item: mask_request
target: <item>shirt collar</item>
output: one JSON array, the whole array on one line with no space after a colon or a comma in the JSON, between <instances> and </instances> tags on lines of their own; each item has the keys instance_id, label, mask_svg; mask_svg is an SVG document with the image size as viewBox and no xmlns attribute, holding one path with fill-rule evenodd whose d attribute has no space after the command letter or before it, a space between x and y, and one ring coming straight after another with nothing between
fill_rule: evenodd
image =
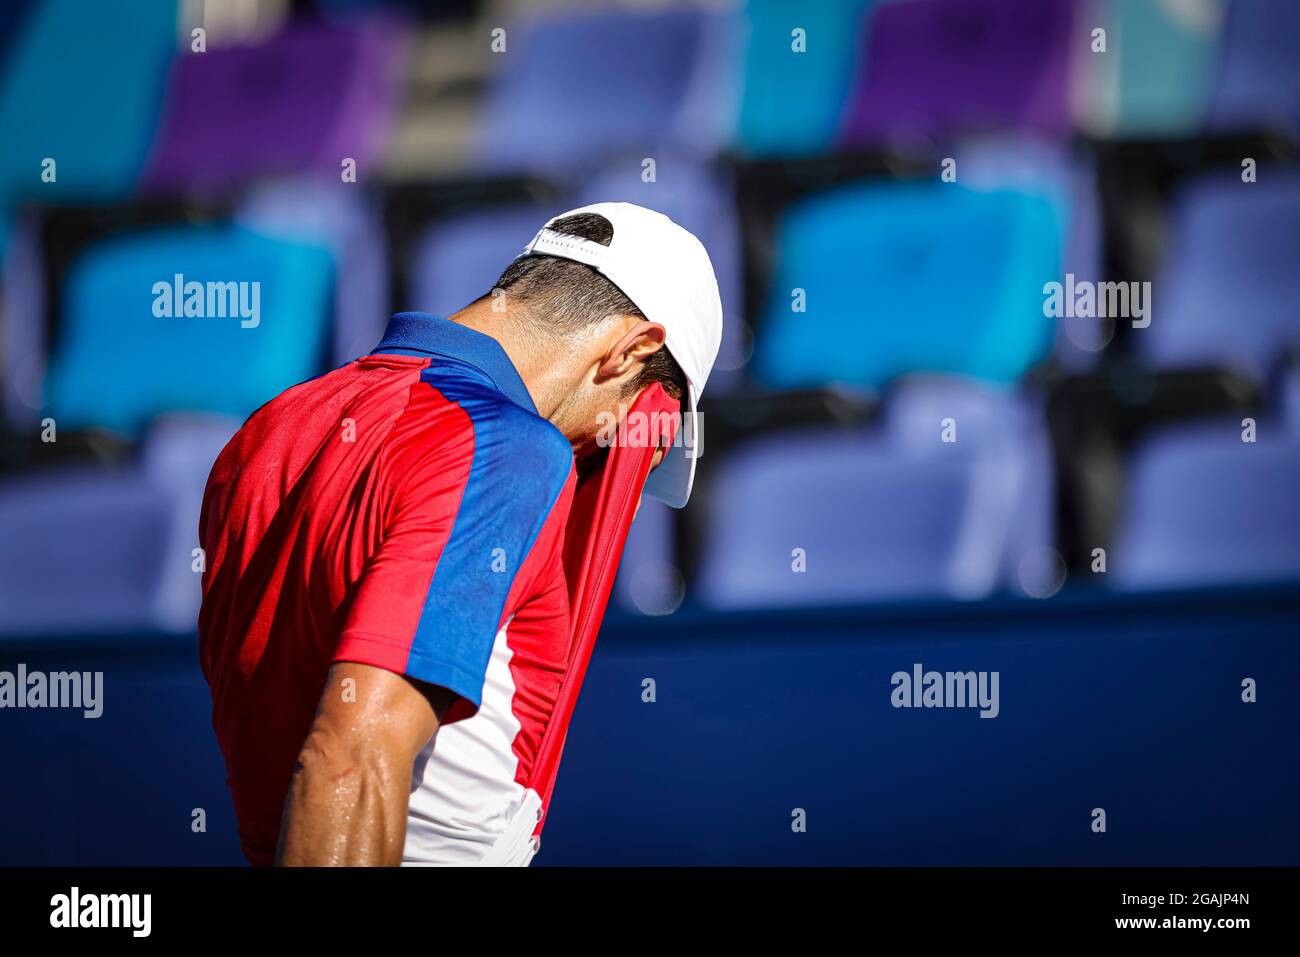
<instances>
[{"instance_id":1,"label":"shirt collar","mask_svg":"<svg viewBox=\"0 0 1300 957\"><path fill-rule=\"evenodd\" d=\"M472 365L484 374L500 392L525 409L537 414L535 404L511 360L497 341L490 336L455 322L422 312L400 312L393 316L378 347L374 350L375 354L402 352L441 356Z\"/></svg>"}]
</instances>

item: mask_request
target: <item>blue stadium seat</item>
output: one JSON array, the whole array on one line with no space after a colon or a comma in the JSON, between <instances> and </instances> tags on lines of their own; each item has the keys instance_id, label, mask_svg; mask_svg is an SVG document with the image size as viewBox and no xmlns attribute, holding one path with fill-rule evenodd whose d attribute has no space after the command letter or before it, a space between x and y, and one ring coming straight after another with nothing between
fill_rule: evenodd
<instances>
[{"instance_id":1,"label":"blue stadium seat","mask_svg":"<svg viewBox=\"0 0 1300 957\"><path fill-rule=\"evenodd\" d=\"M1257 183L1245 184L1237 174L1204 178L1191 183L1178 198L1173 208L1165 263L1156 286L1150 327L1134 331L1140 352L1148 362L1160 367L1232 366L1260 378L1289 353L1300 347L1300 271L1300 174L1264 168Z\"/></svg>"},{"instance_id":2,"label":"blue stadium seat","mask_svg":"<svg viewBox=\"0 0 1300 957\"><path fill-rule=\"evenodd\" d=\"M965 186L981 190L1020 190L1042 195L1053 203L1066 227L1060 272L1073 274L1077 280L1097 281L1102 279L1102 217L1096 182L1096 171L1088 159L1061 143L1043 136L999 136L965 141L954 153L959 180ZM1073 371L1086 371L1095 367L1101 352L1113 337L1114 325L1093 318L1066 316L1057 320L1054 354L1062 366Z\"/></svg>"},{"instance_id":3,"label":"blue stadium seat","mask_svg":"<svg viewBox=\"0 0 1300 957\"><path fill-rule=\"evenodd\" d=\"M748 0L744 8L747 34L743 60L742 91L735 143L740 150L754 156L797 156L829 151L838 133L843 109L853 75L865 11L879 0L818 0L793 5L784 0ZM806 51L796 53L792 33L797 28L805 31Z\"/></svg>"},{"instance_id":4,"label":"blue stadium seat","mask_svg":"<svg viewBox=\"0 0 1300 957\"><path fill-rule=\"evenodd\" d=\"M951 372L999 382L1012 382L1050 351L1057 321L1044 315L1044 284L1061 280L1061 260L1066 226L1059 208L1044 196L1013 191L976 191L957 184L923 183L854 185L823 193L788 210L778 230L776 275L762 325L757 331L756 372L773 387L813 386L831 382L878 386L901 374L917 371ZM806 312L793 312L795 289L806 292Z\"/></svg>"},{"instance_id":5,"label":"blue stadium seat","mask_svg":"<svg viewBox=\"0 0 1300 957\"><path fill-rule=\"evenodd\" d=\"M533 171L566 177L605 157L635 150L638 160L651 150L674 145L689 147L701 136L705 150L713 148L718 133L684 121L700 71L716 76L707 41L716 34L709 20L715 15L685 8L649 12L587 11L537 15L506 31L507 52L498 55L502 66L488 98L477 153L485 168L501 172Z\"/></svg>"},{"instance_id":6,"label":"blue stadium seat","mask_svg":"<svg viewBox=\"0 0 1300 957\"><path fill-rule=\"evenodd\" d=\"M459 214L435 221L416 242L411 259L411 282L407 307L447 317L489 292L494 282L545 222L564 208L521 203L484 208L471 213Z\"/></svg>"},{"instance_id":7,"label":"blue stadium seat","mask_svg":"<svg viewBox=\"0 0 1300 957\"><path fill-rule=\"evenodd\" d=\"M766 435L734 450L719 466L709 489L708 534L698 584L698 600L712 608L819 605L916 598L982 598L1004 587L1046 595L1061 583L1049 583L1055 558L1051 548L1051 471L1046 438L1036 406L1017 397L954 382L909 383L894 397L883 428L866 432L809 432ZM955 424L955 443L942 441L947 418ZM796 549L804 549L806 572L795 572Z\"/></svg>"},{"instance_id":8,"label":"blue stadium seat","mask_svg":"<svg viewBox=\"0 0 1300 957\"><path fill-rule=\"evenodd\" d=\"M235 210L235 223L256 232L294 242L327 247L332 254L335 270L333 342L332 349L333 363L341 365L372 349L382 337L390 313L389 305L387 244L380 212L361 191L340 188L336 179L299 178L267 183L253 189Z\"/></svg>"},{"instance_id":9,"label":"blue stadium seat","mask_svg":"<svg viewBox=\"0 0 1300 957\"><path fill-rule=\"evenodd\" d=\"M27 196L53 202L123 197L134 189L157 125L168 65L178 47L177 4L172 0L140 0L126 4L87 4L79 0L47 0L36 5L18 25L0 76L0 126L5 143L0 152L0 207ZM56 160L57 181L50 183L41 181L43 159Z\"/></svg>"},{"instance_id":10,"label":"blue stadium seat","mask_svg":"<svg viewBox=\"0 0 1300 957\"><path fill-rule=\"evenodd\" d=\"M1124 590L1300 580L1300 497L1295 494L1300 480L1300 429L1278 433L1282 423L1261 419L1255 443L1243 442L1241 421L1229 419L1175 427L1155 434L1135 450L1130 469L1125 509L1110 563L1111 581Z\"/></svg>"},{"instance_id":11,"label":"blue stadium seat","mask_svg":"<svg viewBox=\"0 0 1300 957\"><path fill-rule=\"evenodd\" d=\"M1300 132L1300 58L1295 54L1300 47L1300 5L1269 0L1233 0L1228 3L1221 58L1211 108L1211 124L1216 129L1241 131L1246 130L1275 129L1294 134Z\"/></svg>"},{"instance_id":12,"label":"blue stadium seat","mask_svg":"<svg viewBox=\"0 0 1300 957\"><path fill-rule=\"evenodd\" d=\"M216 412L243 417L286 387L317 373L326 354L333 266L327 249L279 240L234 226L147 229L94 246L73 264L66 279L63 312L47 385L47 410L63 429L101 427L134 436L157 415L176 410ZM174 287L179 274L183 281L203 284L203 309L217 313L216 283L242 283L249 307L258 295L257 319L230 318L157 318L153 309L172 292L155 293L157 283Z\"/></svg>"},{"instance_id":13,"label":"blue stadium seat","mask_svg":"<svg viewBox=\"0 0 1300 957\"><path fill-rule=\"evenodd\" d=\"M147 632L188 633L193 629L199 601L199 575L193 570L201 495L212 462L238 426L237 419L186 416L160 420L149 430L139 462L123 468L80 466L30 473L0 483L0 634L33 636L51 634L80 636Z\"/></svg>"}]
</instances>

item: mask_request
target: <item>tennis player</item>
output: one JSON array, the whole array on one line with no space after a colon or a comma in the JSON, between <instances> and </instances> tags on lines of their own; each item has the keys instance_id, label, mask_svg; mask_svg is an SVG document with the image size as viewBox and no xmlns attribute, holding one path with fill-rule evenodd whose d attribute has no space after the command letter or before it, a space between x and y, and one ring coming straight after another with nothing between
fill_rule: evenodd
<instances>
[{"instance_id":1,"label":"tennis player","mask_svg":"<svg viewBox=\"0 0 1300 957\"><path fill-rule=\"evenodd\" d=\"M676 508L687 502L700 447L697 404L720 345L722 319L718 288L707 253L696 238L661 214L634 205L609 203L583 207L548 222L485 295L446 320L418 312L396 314L376 350L332 372L289 389L255 412L218 457L207 483L199 535L207 557L200 621L200 660L212 692L214 728L225 759L244 853L254 865L362 865L527 863L532 854L516 850L538 819L538 800L525 784L564 675L570 621L560 548L575 483L575 459L593 453L603 423L654 382L683 403L682 439L663 454L645 489Z\"/></svg>"}]
</instances>

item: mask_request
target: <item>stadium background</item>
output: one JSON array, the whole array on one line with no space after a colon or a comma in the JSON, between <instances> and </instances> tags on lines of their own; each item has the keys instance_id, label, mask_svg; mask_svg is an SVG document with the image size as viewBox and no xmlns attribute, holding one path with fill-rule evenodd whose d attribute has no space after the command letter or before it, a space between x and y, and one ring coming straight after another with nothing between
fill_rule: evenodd
<instances>
[{"instance_id":1,"label":"stadium background","mask_svg":"<svg viewBox=\"0 0 1300 957\"><path fill-rule=\"evenodd\" d=\"M0 482L0 668L105 671L105 714L0 711L0 863L237 863L241 860L194 647L196 515L208 466L244 415L283 388L367 351L398 308L448 314L482 293L545 217L585 201L627 200L662 210L701 236L716 264L728 326L705 406L706 449L695 499L683 513L644 504L577 715L538 863L1297 864L1300 523L1300 168L1300 6L1283 0L753 0L736 4L220 2L46 0L0 7L0 214L3 428ZM927 669L1000 672L1000 714L891 707L891 674ZM192 280L261 282L261 321L154 318L152 286L179 273ZM1151 282L1150 322L1044 316L1044 283ZM1259 701L1242 702L1244 678L1258 681Z\"/></svg>"}]
</instances>

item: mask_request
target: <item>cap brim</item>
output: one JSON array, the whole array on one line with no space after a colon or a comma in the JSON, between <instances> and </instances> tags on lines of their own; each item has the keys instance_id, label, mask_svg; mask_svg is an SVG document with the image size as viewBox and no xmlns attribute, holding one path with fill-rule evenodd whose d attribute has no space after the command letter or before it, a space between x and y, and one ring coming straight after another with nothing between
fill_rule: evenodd
<instances>
[{"instance_id":1,"label":"cap brim","mask_svg":"<svg viewBox=\"0 0 1300 957\"><path fill-rule=\"evenodd\" d=\"M697 396L693 385L688 385L688 400L684 407L681 433L674 440L673 444L658 467L653 470L648 477L645 486L646 493L674 508L683 508L689 499L693 483L697 458L702 451L701 421L697 409Z\"/></svg>"}]
</instances>

